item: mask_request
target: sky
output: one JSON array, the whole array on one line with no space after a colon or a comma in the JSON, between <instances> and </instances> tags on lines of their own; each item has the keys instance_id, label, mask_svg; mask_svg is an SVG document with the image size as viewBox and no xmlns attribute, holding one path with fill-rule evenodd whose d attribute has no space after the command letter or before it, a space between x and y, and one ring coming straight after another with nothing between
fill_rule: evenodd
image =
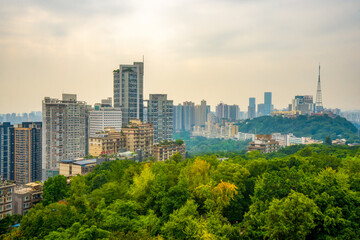
<instances>
[{"instance_id":1,"label":"sky","mask_svg":"<svg viewBox=\"0 0 360 240\"><path fill-rule=\"evenodd\" d=\"M316 95L319 62L321 66L321 78L324 107L346 110L360 109L360 0L221 0L153 0L149 1L95 0L74 1L70 0L0 0L0 113L40 111L43 97L61 98L61 93L74 93L78 95L78 99L93 104L113 95L113 70L118 68L120 64L128 64L145 59L144 90L145 100L150 93L164 93L176 103L193 100L198 105L203 98L213 107L220 102L239 105L241 111L246 111L249 97L256 97L256 104L264 102L264 92L273 92L273 104L279 109L286 107L296 95Z\"/></svg>"}]
</instances>

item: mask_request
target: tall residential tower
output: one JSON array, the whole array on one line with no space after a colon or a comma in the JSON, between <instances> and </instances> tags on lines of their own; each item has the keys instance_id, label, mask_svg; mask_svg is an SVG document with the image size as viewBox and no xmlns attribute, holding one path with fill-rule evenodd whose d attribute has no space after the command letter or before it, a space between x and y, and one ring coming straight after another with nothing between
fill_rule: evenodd
<instances>
[{"instance_id":1,"label":"tall residential tower","mask_svg":"<svg viewBox=\"0 0 360 240\"><path fill-rule=\"evenodd\" d=\"M89 106L87 106L85 102L77 101L77 98L75 94L62 94L62 100L45 97L42 104L43 123L42 146L42 176L43 180L56 175L59 174L59 162L63 160L79 158L86 156L88 154L89 134Z\"/></svg>"},{"instance_id":2,"label":"tall residential tower","mask_svg":"<svg viewBox=\"0 0 360 240\"><path fill-rule=\"evenodd\" d=\"M153 125L154 131L154 143L157 143L161 141L168 140L173 140L173 101L167 99L167 94L150 94L148 106L148 122Z\"/></svg>"}]
</instances>

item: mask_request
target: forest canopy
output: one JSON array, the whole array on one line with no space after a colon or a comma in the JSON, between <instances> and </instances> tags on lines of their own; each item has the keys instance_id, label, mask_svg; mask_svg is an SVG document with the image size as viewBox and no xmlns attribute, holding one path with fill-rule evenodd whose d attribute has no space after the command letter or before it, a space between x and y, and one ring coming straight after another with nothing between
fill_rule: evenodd
<instances>
[{"instance_id":1,"label":"forest canopy","mask_svg":"<svg viewBox=\"0 0 360 240\"><path fill-rule=\"evenodd\" d=\"M20 228L4 235L4 239L191 239L359 239L360 233L360 147L313 145L311 146L293 146L272 154L262 154L258 152L242 153L228 153L228 159L221 161L214 155L206 155L183 159L178 154L165 162L146 162L138 163L128 160L117 160L105 163L96 167L95 171L84 176L73 177L68 185L64 176L57 176L48 180L44 186L44 201L33 208L21 219Z\"/></svg>"}]
</instances>

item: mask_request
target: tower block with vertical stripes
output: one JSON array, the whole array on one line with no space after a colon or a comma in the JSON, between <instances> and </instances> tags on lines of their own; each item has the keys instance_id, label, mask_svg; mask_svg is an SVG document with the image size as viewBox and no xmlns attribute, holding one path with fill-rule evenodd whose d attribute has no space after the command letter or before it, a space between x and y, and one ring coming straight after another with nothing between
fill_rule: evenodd
<instances>
[{"instance_id":1,"label":"tower block with vertical stripes","mask_svg":"<svg viewBox=\"0 0 360 240\"><path fill-rule=\"evenodd\" d=\"M319 72L318 79L317 92L316 97L315 112L319 112L323 111L322 96L321 88L320 75L320 63L319 65Z\"/></svg>"}]
</instances>

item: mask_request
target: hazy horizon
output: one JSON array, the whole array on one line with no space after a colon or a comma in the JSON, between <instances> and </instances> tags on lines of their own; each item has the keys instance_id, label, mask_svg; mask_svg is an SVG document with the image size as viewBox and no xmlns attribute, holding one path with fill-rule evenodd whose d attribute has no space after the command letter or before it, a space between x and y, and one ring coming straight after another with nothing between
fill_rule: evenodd
<instances>
[{"instance_id":1,"label":"hazy horizon","mask_svg":"<svg viewBox=\"0 0 360 240\"><path fill-rule=\"evenodd\" d=\"M44 97L61 98L61 93L73 93L78 95L78 99L92 105L102 99L113 96L113 70L118 68L120 64L130 64L145 57L144 99L148 99L149 94L164 93L176 104L191 100L197 104L204 98L213 109L220 102L239 105L242 112L247 110L249 97L256 97L256 104L264 102L264 92L272 92L274 107L280 109L286 107L296 95L313 95L315 101L319 62L321 66L321 78L324 107L351 110L360 109L360 67L360 2L354 0L306 1L267 1L261 0L253 1L213 0L192 2L187 0L167 1L97 1L89 0L78 2L68 1L30 0L10 1L0 0L0 113L41 111L41 103Z\"/></svg>"}]
</instances>

